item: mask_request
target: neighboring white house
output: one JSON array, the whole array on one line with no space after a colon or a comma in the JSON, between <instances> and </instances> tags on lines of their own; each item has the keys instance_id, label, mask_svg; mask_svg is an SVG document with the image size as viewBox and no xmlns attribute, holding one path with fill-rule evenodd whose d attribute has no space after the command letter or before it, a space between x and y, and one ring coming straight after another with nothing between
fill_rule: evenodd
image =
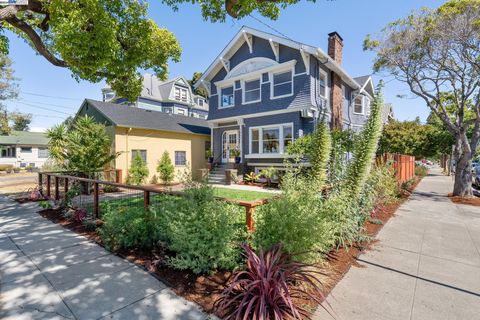
<instances>
[{"instance_id":1,"label":"neighboring white house","mask_svg":"<svg viewBox=\"0 0 480 320\"><path fill-rule=\"evenodd\" d=\"M0 164L10 164L16 167L35 167L40 168L47 161L49 156L48 149L48 139L45 133L17 131L13 131L8 135L0 135Z\"/></svg>"}]
</instances>

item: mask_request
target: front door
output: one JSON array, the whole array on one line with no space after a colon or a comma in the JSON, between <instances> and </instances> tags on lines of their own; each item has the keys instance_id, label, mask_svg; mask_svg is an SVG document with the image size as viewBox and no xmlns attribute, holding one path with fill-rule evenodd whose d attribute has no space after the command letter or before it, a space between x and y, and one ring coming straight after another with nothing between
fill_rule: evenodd
<instances>
[{"instance_id":1,"label":"front door","mask_svg":"<svg viewBox=\"0 0 480 320\"><path fill-rule=\"evenodd\" d=\"M234 149L239 149L239 144L238 131L234 130L232 131L225 131L222 135L222 163L234 162L234 158L231 153L230 151Z\"/></svg>"}]
</instances>

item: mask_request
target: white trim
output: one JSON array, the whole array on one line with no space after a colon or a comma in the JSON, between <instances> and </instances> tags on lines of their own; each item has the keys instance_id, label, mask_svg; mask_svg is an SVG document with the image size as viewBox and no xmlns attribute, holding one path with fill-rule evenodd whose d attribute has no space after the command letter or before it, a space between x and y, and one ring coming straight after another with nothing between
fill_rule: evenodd
<instances>
[{"instance_id":1,"label":"white trim","mask_svg":"<svg viewBox=\"0 0 480 320\"><path fill-rule=\"evenodd\" d=\"M261 74L259 78L250 79L241 81L242 99L242 105L252 104L253 103L257 103L261 101L262 99L262 76ZM258 80L259 82L259 99L246 102L245 99L245 95L246 91L245 86L245 82L250 82L255 81ZM252 91L256 91L257 89L253 90L249 90L249 92Z\"/></svg>"},{"instance_id":2,"label":"white trim","mask_svg":"<svg viewBox=\"0 0 480 320\"><path fill-rule=\"evenodd\" d=\"M230 144L229 140L229 136L235 134L236 136L236 148L240 150L239 143L239 138L240 134L239 133L239 129L235 129L233 130L226 130L222 132L221 139L221 159L222 163L229 163L230 158L231 160L230 153L230 149L228 149L226 154L227 158L223 158L223 152L225 147L224 142L223 136L226 135L226 142L228 146Z\"/></svg>"},{"instance_id":3,"label":"white trim","mask_svg":"<svg viewBox=\"0 0 480 320\"><path fill-rule=\"evenodd\" d=\"M227 122L232 121L236 121L240 119L244 119L261 117L280 114L287 113L300 112L305 109L310 109L307 107L292 107L290 108L271 111L261 112L241 115L239 116L230 117L207 120L207 122L212 123ZM310 107L313 108L313 106Z\"/></svg>"},{"instance_id":4,"label":"white trim","mask_svg":"<svg viewBox=\"0 0 480 320\"><path fill-rule=\"evenodd\" d=\"M355 95L355 93L352 93L352 113L356 115L365 115L365 96L359 93L360 94ZM361 99L362 108L362 112L356 112L355 109L355 101L357 98L361 98L362 100Z\"/></svg>"},{"instance_id":5,"label":"white trim","mask_svg":"<svg viewBox=\"0 0 480 320\"><path fill-rule=\"evenodd\" d=\"M285 69L277 72L273 72L269 74L270 84L270 100L273 100L292 96L294 93L294 68L290 68L292 69ZM284 73L288 73L286 72L291 72L291 93L278 96L274 96L274 88L275 84L274 79L274 75ZM289 82L278 83L277 85L285 84Z\"/></svg>"},{"instance_id":6,"label":"white trim","mask_svg":"<svg viewBox=\"0 0 480 320\"><path fill-rule=\"evenodd\" d=\"M255 78L259 76L264 73L276 72L279 71L293 68L297 61L295 60L291 60L280 64L271 65L271 66L255 70L249 73L243 74L226 79L218 81L214 83L217 87L222 85L222 87L235 82L235 81L240 80L251 78ZM245 61L241 63L247 62L251 59ZM272 61L274 60L268 59Z\"/></svg>"},{"instance_id":7,"label":"white trim","mask_svg":"<svg viewBox=\"0 0 480 320\"><path fill-rule=\"evenodd\" d=\"M246 42L249 48L250 55L251 53L252 55L253 50L252 35L248 34L247 33L244 29L243 31L243 35Z\"/></svg>"},{"instance_id":8,"label":"white trim","mask_svg":"<svg viewBox=\"0 0 480 320\"><path fill-rule=\"evenodd\" d=\"M300 51L305 68L307 74L310 74L310 54L309 54L302 48L301 47Z\"/></svg>"},{"instance_id":9,"label":"white trim","mask_svg":"<svg viewBox=\"0 0 480 320\"><path fill-rule=\"evenodd\" d=\"M220 57L220 60L223 66L228 73L230 70L230 64L229 60L223 59L225 58Z\"/></svg>"},{"instance_id":10,"label":"white trim","mask_svg":"<svg viewBox=\"0 0 480 320\"><path fill-rule=\"evenodd\" d=\"M275 56L277 63L279 60L279 44L275 42L271 39L269 39L269 42L271 46L273 52Z\"/></svg>"},{"instance_id":11,"label":"white trim","mask_svg":"<svg viewBox=\"0 0 480 320\"><path fill-rule=\"evenodd\" d=\"M266 159L285 158L293 158L294 156L284 153L260 153L258 154L250 154L243 156L247 159Z\"/></svg>"},{"instance_id":12,"label":"white trim","mask_svg":"<svg viewBox=\"0 0 480 320\"><path fill-rule=\"evenodd\" d=\"M320 77L320 75L324 75L325 77L325 96L323 96L320 94L320 90L318 90L318 96L328 101L329 99L329 80L328 73L319 66L319 76ZM320 89L320 78L318 80L319 89Z\"/></svg>"},{"instance_id":13,"label":"white trim","mask_svg":"<svg viewBox=\"0 0 480 320\"><path fill-rule=\"evenodd\" d=\"M233 83L232 85L228 85L220 87L217 86L217 92L219 92L218 97L218 109L223 109L233 107L235 106L235 86ZM222 89L225 89L230 87L232 87L233 103L233 104L223 106L222 103Z\"/></svg>"},{"instance_id":14,"label":"white trim","mask_svg":"<svg viewBox=\"0 0 480 320\"><path fill-rule=\"evenodd\" d=\"M268 125L259 126L255 126L249 127L248 138L249 154L244 156L247 158L276 158L280 157L285 154L284 138L283 131L284 127L290 126L292 131L292 143L294 140L294 126L293 121L289 123L283 123ZM263 129L279 129L279 152L275 153L263 153ZM258 144L258 153L252 153L252 130L258 130L259 137Z\"/></svg>"}]
</instances>

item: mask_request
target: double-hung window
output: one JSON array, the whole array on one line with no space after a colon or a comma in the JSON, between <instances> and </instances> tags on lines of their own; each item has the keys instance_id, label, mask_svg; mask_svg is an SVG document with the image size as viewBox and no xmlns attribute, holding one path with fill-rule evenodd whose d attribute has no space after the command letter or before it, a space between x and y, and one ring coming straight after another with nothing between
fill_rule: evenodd
<instances>
[{"instance_id":1,"label":"double-hung window","mask_svg":"<svg viewBox=\"0 0 480 320\"><path fill-rule=\"evenodd\" d=\"M320 70L319 75L319 80L318 85L319 83L318 92L319 96L325 98L323 99L327 99L327 74L322 70Z\"/></svg>"},{"instance_id":2,"label":"double-hung window","mask_svg":"<svg viewBox=\"0 0 480 320\"><path fill-rule=\"evenodd\" d=\"M261 88L260 79L257 79L253 80L245 81L244 84L243 103L249 103L256 102L261 100Z\"/></svg>"},{"instance_id":3,"label":"double-hung window","mask_svg":"<svg viewBox=\"0 0 480 320\"><path fill-rule=\"evenodd\" d=\"M175 165L178 166L185 166L186 164L186 151L175 151Z\"/></svg>"},{"instance_id":4,"label":"double-hung window","mask_svg":"<svg viewBox=\"0 0 480 320\"><path fill-rule=\"evenodd\" d=\"M21 147L20 150L21 153L32 153L32 147Z\"/></svg>"},{"instance_id":5,"label":"double-hung window","mask_svg":"<svg viewBox=\"0 0 480 320\"><path fill-rule=\"evenodd\" d=\"M186 88L182 88L177 86L174 87L175 100L185 102L187 102L188 96L187 90Z\"/></svg>"},{"instance_id":6,"label":"double-hung window","mask_svg":"<svg viewBox=\"0 0 480 320\"><path fill-rule=\"evenodd\" d=\"M271 94L272 98L277 98L279 97L291 95L293 92L293 81L292 74L293 76L292 70L290 70L285 72L275 73L272 75L273 79L272 84L272 90Z\"/></svg>"},{"instance_id":7,"label":"double-hung window","mask_svg":"<svg viewBox=\"0 0 480 320\"><path fill-rule=\"evenodd\" d=\"M357 114L364 114L364 98L362 95L358 95L354 97L354 101L353 112Z\"/></svg>"},{"instance_id":8,"label":"double-hung window","mask_svg":"<svg viewBox=\"0 0 480 320\"><path fill-rule=\"evenodd\" d=\"M293 124L282 124L280 125L276 125L261 127L250 128L250 154L282 154L286 152L286 148L293 142Z\"/></svg>"},{"instance_id":9,"label":"double-hung window","mask_svg":"<svg viewBox=\"0 0 480 320\"><path fill-rule=\"evenodd\" d=\"M226 107L233 106L234 104L234 97L233 86L228 86L230 87L221 88L221 96L220 107Z\"/></svg>"},{"instance_id":10,"label":"double-hung window","mask_svg":"<svg viewBox=\"0 0 480 320\"><path fill-rule=\"evenodd\" d=\"M38 148L38 158L47 158L49 157L49 153L48 148L44 148L45 147L41 148Z\"/></svg>"}]
</instances>

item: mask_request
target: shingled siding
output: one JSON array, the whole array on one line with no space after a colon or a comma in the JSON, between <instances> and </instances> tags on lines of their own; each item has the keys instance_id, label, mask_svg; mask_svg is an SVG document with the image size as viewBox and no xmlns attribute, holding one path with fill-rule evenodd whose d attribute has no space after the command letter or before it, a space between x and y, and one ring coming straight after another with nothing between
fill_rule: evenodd
<instances>
[{"instance_id":1,"label":"shingled siding","mask_svg":"<svg viewBox=\"0 0 480 320\"><path fill-rule=\"evenodd\" d=\"M353 107L352 94L353 90L347 85L344 82L343 84L345 88L344 92L345 94L344 98L343 111L343 118L346 129L356 129L363 126L367 119L367 115L361 115L353 113Z\"/></svg>"},{"instance_id":2,"label":"shingled siding","mask_svg":"<svg viewBox=\"0 0 480 320\"><path fill-rule=\"evenodd\" d=\"M221 109L218 108L218 104L219 100L217 95L212 97L209 102L210 109L209 114L209 120L219 119L271 111L278 110L282 110L291 107L304 107L311 106L310 91L310 76L304 74L294 76L293 92L292 96L276 99L270 99L270 82L262 83L261 88L261 93L262 99L260 102L247 104L241 104L242 100L242 90L238 89L234 90L235 102L235 106Z\"/></svg>"}]
</instances>

